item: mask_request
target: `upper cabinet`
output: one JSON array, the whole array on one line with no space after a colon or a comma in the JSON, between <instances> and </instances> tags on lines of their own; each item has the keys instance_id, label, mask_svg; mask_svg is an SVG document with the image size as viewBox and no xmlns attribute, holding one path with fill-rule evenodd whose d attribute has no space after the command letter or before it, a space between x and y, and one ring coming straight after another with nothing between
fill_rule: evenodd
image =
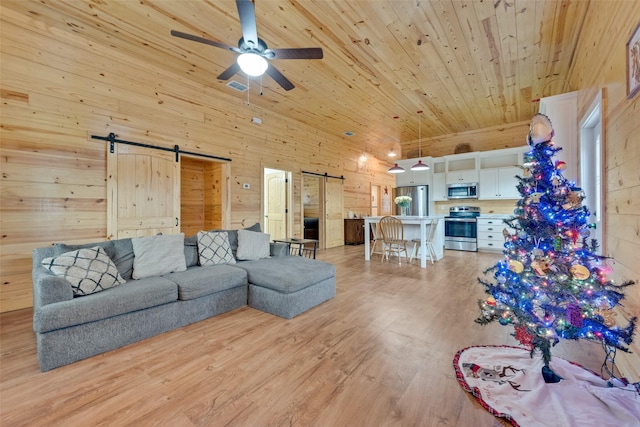
<instances>
[{"instance_id":1,"label":"upper cabinet","mask_svg":"<svg viewBox=\"0 0 640 427\"><path fill-rule=\"evenodd\" d=\"M518 180L515 175L521 175L522 169L515 167L508 167L504 168L497 168L480 170L479 175L479 200L506 199L518 199L520 195L517 189Z\"/></svg>"},{"instance_id":2,"label":"upper cabinet","mask_svg":"<svg viewBox=\"0 0 640 427\"><path fill-rule=\"evenodd\" d=\"M478 153L466 153L450 156L446 156L446 184L472 183L478 183Z\"/></svg>"},{"instance_id":3,"label":"upper cabinet","mask_svg":"<svg viewBox=\"0 0 640 427\"><path fill-rule=\"evenodd\" d=\"M530 149L527 145L520 147L482 152L478 152L449 155L437 158L423 158L422 161L431 167L426 171L411 171L411 166L417 163L418 159L406 159L398 161L398 165L405 169L404 173L396 175L396 186L430 185L429 197L431 201L447 201L447 186L453 184L478 183L478 196L480 200L516 199L520 197L517 187L518 181L516 177L522 173L523 154Z\"/></svg>"},{"instance_id":4,"label":"upper cabinet","mask_svg":"<svg viewBox=\"0 0 640 427\"><path fill-rule=\"evenodd\" d=\"M578 182L578 147L577 137L578 133L577 104L577 92L571 92L569 93L547 97L540 100L539 112L546 115L550 119L554 129L554 135L553 140L556 146L563 149L556 153L557 160L566 162L566 168L563 172L563 176L569 180Z\"/></svg>"},{"instance_id":5,"label":"upper cabinet","mask_svg":"<svg viewBox=\"0 0 640 427\"><path fill-rule=\"evenodd\" d=\"M518 199L520 195L517 189L518 180L515 176L522 175L522 170L520 166L523 162L523 153L529 150L527 146L522 147L484 152L479 153L478 159L479 163L479 199L484 200L507 199Z\"/></svg>"},{"instance_id":6,"label":"upper cabinet","mask_svg":"<svg viewBox=\"0 0 640 427\"><path fill-rule=\"evenodd\" d=\"M433 201L447 201L446 178L446 159L442 157L440 158L434 158L432 161L432 167L433 181L431 189L430 196Z\"/></svg>"}]
</instances>

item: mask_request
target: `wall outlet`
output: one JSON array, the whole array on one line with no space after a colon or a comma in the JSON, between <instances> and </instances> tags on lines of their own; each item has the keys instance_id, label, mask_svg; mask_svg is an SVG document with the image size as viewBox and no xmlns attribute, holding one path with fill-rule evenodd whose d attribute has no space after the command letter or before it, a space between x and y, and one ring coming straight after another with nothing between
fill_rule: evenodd
<instances>
[{"instance_id":1,"label":"wall outlet","mask_svg":"<svg viewBox=\"0 0 640 427\"><path fill-rule=\"evenodd\" d=\"M243 189L250 189L250 184L248 183L243 183L242 186Z\"/></svg>"}]
</instances>

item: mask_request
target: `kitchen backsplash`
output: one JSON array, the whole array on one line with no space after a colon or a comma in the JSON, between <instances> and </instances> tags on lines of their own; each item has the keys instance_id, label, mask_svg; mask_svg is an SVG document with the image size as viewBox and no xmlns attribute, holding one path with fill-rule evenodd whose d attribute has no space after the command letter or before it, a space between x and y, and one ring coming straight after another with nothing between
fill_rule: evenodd
<instances>
[{"instance_id":1,"label":"kitchen backsplash","mask_svg":"<svg viewBox=\"0 0 640 427\"><path fill-rule=\"evenodd\" d=\"M481 214L513 214L518 199L510 200L487 200L465 199L463 200L456 200L435 202L435 210L434 215L445 215L449 213L449 208L453 206L476 206L481 208Z\"/></svg>"}]
</instances>

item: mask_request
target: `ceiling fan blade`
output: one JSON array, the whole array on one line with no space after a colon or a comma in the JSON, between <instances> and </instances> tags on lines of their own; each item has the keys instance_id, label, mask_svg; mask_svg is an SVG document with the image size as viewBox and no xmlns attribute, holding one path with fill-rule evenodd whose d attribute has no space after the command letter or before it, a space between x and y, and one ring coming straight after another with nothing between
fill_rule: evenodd
<instances>
[{"instance_id":1,"label":"ceiling fan blade","mask_svg":"<svg viewBox=\"0 0 640 427\"><path fill-rule=\"evenodd\" d=\"M218 76L217 75L217 79L222 80L227 80L240 71L240 68L237 62L234 62L232 65L225 70Z\"/></svg>"},{"instance_id":2,"label":"ceiling fan blade","mask_svg":"<svg viewBox=\"0 0 640 427\"><path fill-rule=\"evenodd\" d=\"M295 87L286 77L271 64L269 64L266 73L281 86L287 91L291 90Z\"/></svg>"},{"instance_id":3,"label":"ceiling fan blade","mask_svg":"<svg viewBox=\"0 0 640 427\"><path fill-rule=\"evenodd\" d=\"M236 1L244 42L249 48L254 49L259 47L255 14L254 2L250 0L236 0Z\"/></svg>"},{"instance_id":4,"label":"ceiling fan blade","mask_svg":"<svg viewBox=\"0 0 640 427\"><path fill-rule=\"evenodd\" d=\"M181 32L175 30L171 30L171 35L174 36L197 42L228 50L237 51L237 48L227 45L223 43L212 40L207 39L197 36Z\"/></svg>"},{"instance_id":5,"label":"ceiling fan blade","mask_svg":"<svg viewBox=\"0 0 640 427\"><path fill-rule=\"evenodd\" d=\"M275 49L269 49L268 51L275 53L273 59L323 59L323 52L322 48L277 48Z\"/></svg>"}]
</instances>

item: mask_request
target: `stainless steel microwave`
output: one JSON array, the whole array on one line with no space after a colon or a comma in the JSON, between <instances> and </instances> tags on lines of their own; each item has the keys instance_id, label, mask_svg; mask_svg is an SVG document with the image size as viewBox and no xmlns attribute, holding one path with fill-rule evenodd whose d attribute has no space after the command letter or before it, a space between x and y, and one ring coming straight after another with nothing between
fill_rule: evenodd
<instances>
[{"instance_id":1,"label":"stainless steel microwave","mask_svg":"<svg viewBox=\"0 0 640 427\"><path fill-rule=\"evenodd\" d=\"M464 184L449 184L447 187L447 195L448 199L478 199L478 183L466 183Z\"/></svg>"}]
</instances>

